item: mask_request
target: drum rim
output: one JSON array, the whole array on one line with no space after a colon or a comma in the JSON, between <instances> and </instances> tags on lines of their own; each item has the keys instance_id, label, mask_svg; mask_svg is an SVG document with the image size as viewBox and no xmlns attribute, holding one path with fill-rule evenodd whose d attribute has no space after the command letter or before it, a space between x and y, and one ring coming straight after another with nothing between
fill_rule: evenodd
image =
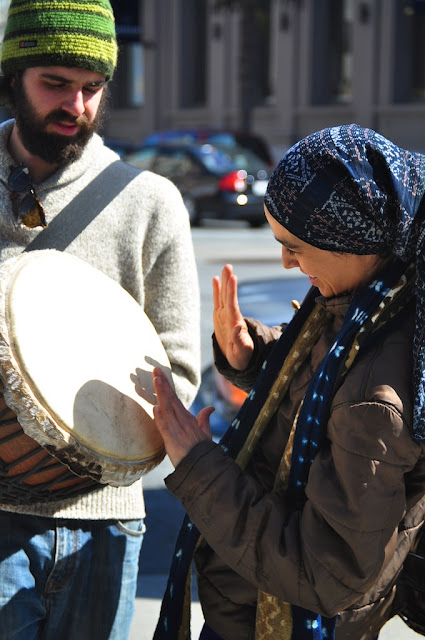
<instances>
[{"instance_id":1,"label":"drum rim","mask_svg":"<svg viewBox=\"0 0 425 640\"><path fill-rule=\"evenodd\" d=\"M118 487L130 485L157 466L165 456L164 446L150 456L139 461L116 460L102 453L101 459L108 463L108 468L102 467L97 454L61 427L50 413L43 408L39 399L30 387L17 359L8 328L8 295L15 279L26 263L42 255L60 255L83 263L93 270L98 271L88 263L73 255L49 249L23 253L0 264L0 378L6 403L16 413L17 419L25 433L77 475L91 478L100 483ZM102 272L98 272L103 276L109 278Z\"/></svg>"}]
</instances>

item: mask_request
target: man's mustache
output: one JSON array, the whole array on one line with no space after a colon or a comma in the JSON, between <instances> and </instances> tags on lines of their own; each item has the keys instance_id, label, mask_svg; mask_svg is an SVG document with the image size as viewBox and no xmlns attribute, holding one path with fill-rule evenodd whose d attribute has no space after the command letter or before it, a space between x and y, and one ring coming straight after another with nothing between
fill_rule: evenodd
<instances>
[{"instance_id":1,"label":"man's mustache","mask_svg":"<svg viewBox=\"0 0 425 640\"><path fill-rule=\"evenodd\" d=\"M66 122L83 127L85 127L90 124L89 120L85 114L81 114L81 115L77 117L73 116L65 111L59 109L50 113L45 119L45 124L53 123Z\"/></svg>"}]
</instances>

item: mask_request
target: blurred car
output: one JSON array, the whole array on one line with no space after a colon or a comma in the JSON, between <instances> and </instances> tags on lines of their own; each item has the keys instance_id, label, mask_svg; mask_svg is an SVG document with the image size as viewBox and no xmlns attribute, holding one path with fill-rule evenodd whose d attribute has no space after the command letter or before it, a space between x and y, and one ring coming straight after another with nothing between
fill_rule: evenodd
<instances>
[{"instance_id":1,"label":"blurred car","mask_svg":"<svg viewBox=\"0 0 425 640\"><path fill-rule=\"evenodd\" d=\"M271 169L275 163L270 148L265 139L258 135L250 132L222 129L207 128L187 129L181 129L165 130L153 133L144 139L143 146L156 145L166 143L178 143L182 144L199 143L208 143L219 146L229 148L236 146L241 146L251 150L267 164Z\"/></svg>"},{"instance_id":2,"label":"blurred car","mask_svg":"<svg viewBox=\"0 0 425 640\"><path fill-rule=\"evenodd\" d=\"M295 276L297 277L277 278L243 282L238 285L238 293L239 305L243 316L255 318L271 326L276 326L288 322L292 319L294 312L292 300L302 301L311 286L306 276ZM191 408L192 414L196 416L200 409L207 406L214 406L215 410L210 417L210 424L214 440L218 441L227 429L246 397L245 393L227 381L217 370L212 363L203 371L200 388Z\"/></svg>"},{"instance_id":3,"label":"blurred car","mask_svg":"<svg viewBox=\"0 0 425 640\"><path fill-rule=\"evenodd\" d=\"M204 143L191 143L169 142L148 145L136 152L125 156L125 161L142 170L149 170L169 178L179 189L189 213L191 224L196 227L205 218L244 220L254 227L259 226L265 223L263 200L270 172L264 161L248 149L237 145L226 147Z\"/></svg>"}]
</instances>

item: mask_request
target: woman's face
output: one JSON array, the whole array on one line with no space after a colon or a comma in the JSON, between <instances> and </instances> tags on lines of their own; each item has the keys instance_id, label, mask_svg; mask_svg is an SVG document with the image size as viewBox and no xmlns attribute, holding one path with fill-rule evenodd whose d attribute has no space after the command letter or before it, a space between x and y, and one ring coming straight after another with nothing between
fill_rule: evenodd
<instances>
[{"instance_id":1,"label":"woman's face","mask_svg":"<svg viewBox=\"0 0 425 640\"><path fill-rule=\"evenodd\" d=\"M288 231L272 217L265 206L265 215L277 241L282 245L282 262L285 269L297 267L307 276L312 286L317 287L323 296L330 297L344 293L352 292L370 281L383 264L383 259L376 255L360 255L335 253L314 247L299 239Z\"/></svg>"}]
</instances>

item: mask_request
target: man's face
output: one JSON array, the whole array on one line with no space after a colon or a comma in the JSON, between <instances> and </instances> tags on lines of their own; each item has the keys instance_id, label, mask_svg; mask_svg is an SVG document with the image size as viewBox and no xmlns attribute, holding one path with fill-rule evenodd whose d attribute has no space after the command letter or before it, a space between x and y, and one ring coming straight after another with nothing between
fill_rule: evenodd
<instances>
[{"instance_id":1,"label":"man's face","mask_svg":"<svg viewBox=\"0 0 425 640\"><path fill-rule=\"evenodd\" d=\"M86 144L94 132L100 125L105 109L104 91L105 79L101 74L81 69L52 66L54 67L37 67L27 69L22 76L14 79L13 86L15 101L15 116L19 137L25 148L32 154L41 158L48 163L62 166L77 159L81 154Z\"/></svg>"}]
</instances>

